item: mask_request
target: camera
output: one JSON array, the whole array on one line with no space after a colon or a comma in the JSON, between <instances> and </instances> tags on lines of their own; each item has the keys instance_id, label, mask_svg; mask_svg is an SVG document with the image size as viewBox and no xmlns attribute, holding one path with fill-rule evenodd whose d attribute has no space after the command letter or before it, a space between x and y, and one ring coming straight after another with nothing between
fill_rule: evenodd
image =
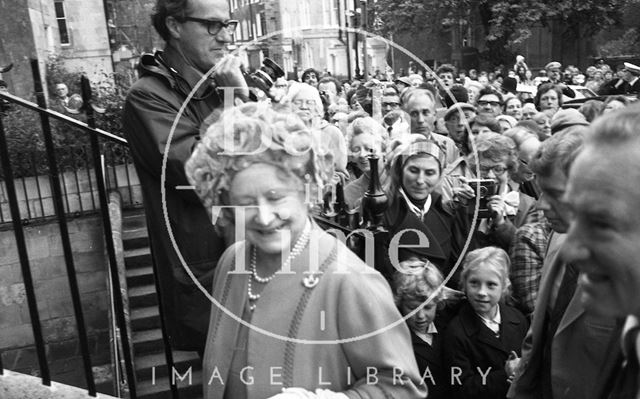
<instances>
[{"instance_id":1,"label":"camera","mask_svg":"<svg viewBox=\"0 0 640 399\"><path fill-rule=\"evenodd\" d=\"M489 198L497 194L498 187L495 181L491 179L478 179L474 180L469 180L468 184L473 190L476 195L479 196L479 201L478 218L490 218L492 215L491 211L488 207L488 198ZM470 213L473 213L475 207L471 206L468 208Z\"/></svg>"},{"instance_id":2,"label":"camera","mask_svg":"<svg viewBox=\"0 0 640 399\"><path fill-rule=\"evenodd\" d=\"M250 89L253 88L261 90L265 95L269 96L269 92L277 79L284 76L285 74L282 68L274 61L269 58L265 58L260 68L253 73L250 74L243 72L245 80ZM251 89L251 100L257 101L258 95Z\"/></svg>"}]
</instances>

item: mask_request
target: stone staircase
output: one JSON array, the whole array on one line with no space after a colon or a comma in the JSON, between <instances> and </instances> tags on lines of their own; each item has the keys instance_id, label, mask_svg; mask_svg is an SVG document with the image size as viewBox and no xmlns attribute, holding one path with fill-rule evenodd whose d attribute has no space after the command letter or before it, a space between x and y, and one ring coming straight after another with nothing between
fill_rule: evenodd
<instances>
[{"instance_id":1,"label":"stone staircase","mask_svg":"<svg viewBox=\"0 0 640 399\"><path fill-rule=\"evenodd\" d=\"M123 211L122 233L131 322L132 336L137 383L137 398L142 399L172 399L164 350L157 297L154 280L145 216L143 209L135 211ZM180 399L197 399L202 397L202 384L201 361L196 352L173 351L173 357ZM191 383L188 377L181 381L179 376L186 376L191 367Z\"/></svg>"}]
</instances>

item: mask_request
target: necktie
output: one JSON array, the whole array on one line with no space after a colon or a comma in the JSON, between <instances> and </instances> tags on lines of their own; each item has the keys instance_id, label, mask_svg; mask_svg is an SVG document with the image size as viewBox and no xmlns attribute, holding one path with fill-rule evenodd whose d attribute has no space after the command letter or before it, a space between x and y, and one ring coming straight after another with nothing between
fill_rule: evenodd
<instances>
[{"instance_id":1,"label":"necktie","mask_svg":"<svg viewBox=\"0 0 640 399\"><path fill-rule=\"evenodd\" d=\"M575 266L568 264L565 267L565 271L553 309L551 312L548 323L549 338L553 337L568 306L575 292L579 273Z\"/></svg>"}]
</instances>

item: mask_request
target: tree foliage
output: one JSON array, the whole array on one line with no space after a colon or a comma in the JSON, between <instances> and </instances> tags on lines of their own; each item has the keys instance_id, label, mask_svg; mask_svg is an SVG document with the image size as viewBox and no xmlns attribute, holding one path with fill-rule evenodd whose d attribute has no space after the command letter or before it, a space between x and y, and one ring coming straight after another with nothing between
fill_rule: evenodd
<instances>
[{"instance_id":1,"label":"tree foliage","mask_svg":"<svg viewBox=\"0 0 640 399\"><path fill-rule=\"evenodd\" d=\"M584 38L615 24L620 20L623 7L633 0L475 0L377 0L376 11L383 22L380 34L386 34L400 32L419 32L425 29L441 29L449 25L456 24L461 20L469 22L473 15L479 16L485 35L485 45L489 53L493 53L497 56L502 52L510 50L531 36L531 28L535 26L548 26L555 21L565 28L564 37L574 39Z\"/></svg>"}]
</instances>

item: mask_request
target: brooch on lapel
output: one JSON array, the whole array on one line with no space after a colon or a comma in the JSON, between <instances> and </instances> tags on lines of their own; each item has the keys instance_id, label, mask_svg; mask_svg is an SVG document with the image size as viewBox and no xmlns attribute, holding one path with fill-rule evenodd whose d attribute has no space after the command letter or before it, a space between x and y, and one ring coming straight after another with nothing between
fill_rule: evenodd
<instances>
[{"instance_id":1,"label":"brooch on lapel","mask_svg":"<svg viewBox=\"0 0 640 399\"><path fill-rule=\"evenodd\" d=\"M321 273L310 273L305 277L303 278L302 283L305 287L311 289L315 287L319 282L320 278L319 277Z\"/></svg>"}]
</instances>

